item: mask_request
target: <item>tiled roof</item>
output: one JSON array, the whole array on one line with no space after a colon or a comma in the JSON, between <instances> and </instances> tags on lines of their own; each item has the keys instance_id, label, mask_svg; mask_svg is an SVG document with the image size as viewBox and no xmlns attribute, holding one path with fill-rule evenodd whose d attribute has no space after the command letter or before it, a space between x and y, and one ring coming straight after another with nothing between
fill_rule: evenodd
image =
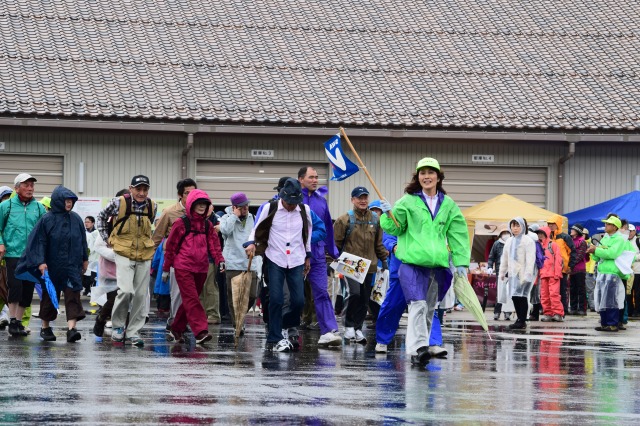
<instances>
[{"instance_id":1,"label":"tiled roof","mask_svg":"<svg viewBox=\"0 0 640 426\"><path fill-rule=\"evenodd\" d=\"M242 1L238 0L3 0L0 4L0 115L32 115L293 125L336 125L414 128L526 129L637 132L640 128L640 7L637 0L597 1L556 0L516 1L452 0L448 1L368 0Z\"/></svg>"}]
</instances>

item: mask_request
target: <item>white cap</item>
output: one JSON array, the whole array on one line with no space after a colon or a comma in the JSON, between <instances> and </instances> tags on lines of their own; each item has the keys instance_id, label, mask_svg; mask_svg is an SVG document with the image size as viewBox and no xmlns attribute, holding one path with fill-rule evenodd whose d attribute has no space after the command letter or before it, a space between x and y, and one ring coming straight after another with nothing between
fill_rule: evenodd
<instances>
[{"instance_id":1,"label":"white cap","mask_svg":"<svg viewBox=\"0 0 640 426\"><path fill-rule=\"evenodd\" d=\"M14 180L14 185L17 185L21 183L25 182L29 180L34 180L32 181L37 182L37 178L36 180L34 177L27 173L22 173L18 175L17 175L15 179Z\"/></svg>"},{"instance_id":2,"label":"white cap","mask_svg":"<svg viewBox=\"0 0 640 426\"><path fill-rule=\"evenodd\" d=\"M636 231L636 229L635 225L631 224L629 224L628 227L629 231Z\"/></svg>"}]
</instances>

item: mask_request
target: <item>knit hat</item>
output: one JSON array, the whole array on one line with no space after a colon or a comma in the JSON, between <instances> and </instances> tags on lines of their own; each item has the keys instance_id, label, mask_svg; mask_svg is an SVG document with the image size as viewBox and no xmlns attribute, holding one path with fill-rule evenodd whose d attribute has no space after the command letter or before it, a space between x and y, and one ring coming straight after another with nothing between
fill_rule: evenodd
<instances>
[{"instance_id":1,"label":"knit hat","mask_svg":"<svg viewBox=\"0 0 640 426\"><path fill-rule=\"evenodd\" d=\"M577 232L581 235L584 235L584 227L580 224L576 224L572 226L571 229L576 231Z\"/></svg>"}]
</instances>

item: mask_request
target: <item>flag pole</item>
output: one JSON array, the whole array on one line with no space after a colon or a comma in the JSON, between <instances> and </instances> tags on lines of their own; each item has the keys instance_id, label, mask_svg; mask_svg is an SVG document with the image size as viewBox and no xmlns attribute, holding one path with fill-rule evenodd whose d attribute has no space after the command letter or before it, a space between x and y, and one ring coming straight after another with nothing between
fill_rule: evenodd
<instances>
[{"instance_id":1,"label":"flag pole","mask_svg":"<svg viewBox=\"0 0 640 426\"><path fill-rule=\"evenodd\" d=\"M372 177L357 153L349 139L343 127L339 128L341 134L345 139L354 155L359 163L360 167L365 173L372 185L377 194L380 199L386 199L382 196L381 192L375 183ZM397 227L401 227L397 221L393 215L393 213L389 210L389 215Z\"/></svg>"}]
</instances>

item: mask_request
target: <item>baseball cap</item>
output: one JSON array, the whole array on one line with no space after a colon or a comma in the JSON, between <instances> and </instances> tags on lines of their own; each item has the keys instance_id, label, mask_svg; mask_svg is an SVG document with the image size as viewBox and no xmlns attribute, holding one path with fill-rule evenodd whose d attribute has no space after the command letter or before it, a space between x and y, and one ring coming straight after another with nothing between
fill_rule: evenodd
<instances>
[{"instance_id":1,"label":"baseball cap","mask_svg":"<svg viewBox=\"0 0 640 426\"><path fill-rule=\"evenodd\" d=\"M612 216L607 219L603 219L602 222L611 224L615 226L619 229L621 228L621 223L620 219L614 216Z\"/></svg>"},{"instance_id":2,"label":"baseball cap","mask_svg":"<svg viewBox=\"0 0 640 426\"><path fill-rule=\"evenodd\" d=\"M7 186L3 186L1 187L0 188L0 199L5 196L5 195L10 194L13 192L13 189Z\"/></svg>"},{"instance_id":3,"label":"baseball cap","mask_svg":"<svg viewBox=\"0 0 640 426\"><path fill-rule=\"evenodd\" d=\"M362 186L358 186L353 189L351 193L351 197L360 197L360 196L365 194L367 195L370 193L369 192L366 188Z\"/></svg>"},{"instance_id":4,"label":"baseball cap","mask_svg":"<svg viewBox=\"0 0 640 426\"><path fill-rule=\"evenodd\" d=\"M239 192L234 194L230 197L231 204L234 206L241 207L248 205L250 201L244 193Z\"/></svg>"},{"instance_id":5,"label":"baseball cap","mask_svg":"<svg viewBox=\"0 0 640 426\"><path fill-rule=\"evenodd\" d=\"M14 185L18 185L19 184L27 181L32 180L37 183L37 179L27 173L22 173L18 175L17 175L15 179L14 180Z\"/></svg>"},{"instance_id":6,"label":"baseball cap","mask_svg":"<svg viewBox=\"0 0 640 426\"><path fill-rule=\"evenodd\" d=\"M629 224L628 227L629 231L636 231L636 229L635 225L631 224Z\"/></svg>"},{"instance_id":7,"label":"baseball cap","mask_svg":"<svg viewBox=\"0 0 640 426\"><path fill-rule=\"evenodd\" d=\"M379 200L375 200L371 202L370 203L368 207L369 209L376 208L380 209L381 211L381 201Z\"/></svg>"},{"instance_id":8,"label":"baseball cap","mask_svg":"<svg viewBox=\"0 0 640 426\"><path fill-rule=\"evenodd\" d=\"M440 171L440 167L439 163L436 159L429 157L425 157L418 162L416 168L417 171L424 167L430 167L439 171Z\"/></svg>"},{"instance_id":9,"label":"baseball cap","mask_svg":"<svg viewBox=\"0 0 640 426\"><path fill-rule=\"evenodd\" d=\"M272 189L279 191L284 187L286 181L292 178L284 176L286 177L281 177L278 182L278 185Z\"/></svg>"},{"instance_id":10,"label":"baseball cap","mask_svg":"<svg viewBox=\"0 0 640 426\"><path fill-rule=\"evenodd\" d=\"M303 202L303 195L301 191L301 187L300 183L296 180L292 178L288 178L279 193L281 199L285 202L289 204L299 204Z\"/></svg>"},{"instance_id":11,"label":"baseball cap","mask_svg":"<svg viewBox=\"0 0 640 426\"><path fill-rule=\"evenodd\" d=\"M133 177L131 181L131 185L132 187L136 187L140 185L145 185L150 187L149 177L142 175L137 175Z\"/></svg>"}]
</instances>

